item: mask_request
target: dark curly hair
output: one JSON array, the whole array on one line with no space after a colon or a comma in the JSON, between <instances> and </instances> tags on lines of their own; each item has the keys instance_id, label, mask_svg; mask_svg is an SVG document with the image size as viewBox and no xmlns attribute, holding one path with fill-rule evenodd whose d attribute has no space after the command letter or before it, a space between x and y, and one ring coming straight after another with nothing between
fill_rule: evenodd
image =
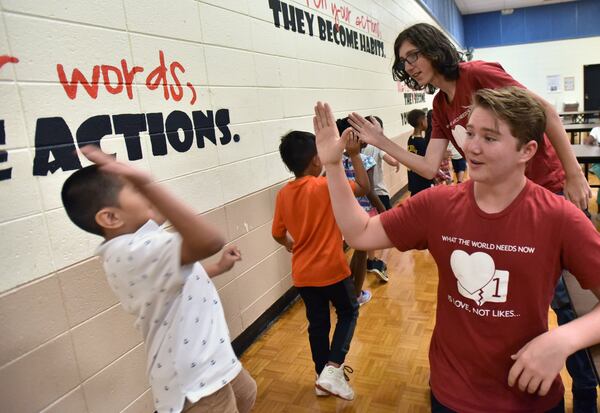
<instances>
[{"instance_id":1,"label":"dark curly hair","mask_svg":"<svg viewBox=\"0 0 600 413\"><path fill-rule=\"evenodd\" d=\"M418 23L402 31L395 40L394 49L395 58L393 63L392 72L394 80L403 82L410 88L414 90L424 90L428 93L433 94L436 89L433 85L429 84L422 86L406 72L400 58L399 51L401 46L404 41L409 41L418 49L420 53L431 61L432 65L436 71L443 75L446 80L456 80L459 76L459 62L463 61L462 55L442 32L434 26L424 23Z\"/></svg>"}]
</instances>

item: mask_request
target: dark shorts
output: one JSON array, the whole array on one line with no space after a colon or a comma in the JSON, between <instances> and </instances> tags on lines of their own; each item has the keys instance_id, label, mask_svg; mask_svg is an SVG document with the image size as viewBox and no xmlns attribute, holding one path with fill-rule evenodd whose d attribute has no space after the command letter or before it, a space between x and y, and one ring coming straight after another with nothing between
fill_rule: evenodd
<instances>
[{"instance_id":1,"label":"dark shorts","mask_svg":"<svg viewBox=\"0 0 600 413\"><path fill-rule=\"evenodd\" d=\"M392 208L392 206L390 201L390 197L386 195L378 195L378 196L387 211L388 210Z\"/></svg>"},{"instance_id":2,"label":"dark shorts","mask_svg":"<svg viewBox=\"0 0 600 413\"><path fill-rule=\"evenodd\" d=\"M461 159L454 159L450 160L452 161L453 170L456 172L459 172L466 171L467 167L466 160L463 158L459 158Z\"/></svg>"}]
</instances>

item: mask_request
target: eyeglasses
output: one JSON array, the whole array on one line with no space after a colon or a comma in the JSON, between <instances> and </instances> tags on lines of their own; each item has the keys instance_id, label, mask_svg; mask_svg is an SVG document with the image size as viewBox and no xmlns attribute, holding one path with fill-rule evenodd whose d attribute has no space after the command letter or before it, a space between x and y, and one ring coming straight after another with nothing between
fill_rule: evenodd
<instances>
[{"instance_id":1,"label":"eyeglasses","mask_svg":"<svg viewBox=\"0 0 600 413\"><path fill-rule=\"evenodd\" d=\"M400 71L405 69L405 64L408 63L412 65L413 64L418 60L419 56L422 53L418 50L414 50L407 54L405 58L399 58L397 62L397 67Z\"/></svg>"}]
</instances>

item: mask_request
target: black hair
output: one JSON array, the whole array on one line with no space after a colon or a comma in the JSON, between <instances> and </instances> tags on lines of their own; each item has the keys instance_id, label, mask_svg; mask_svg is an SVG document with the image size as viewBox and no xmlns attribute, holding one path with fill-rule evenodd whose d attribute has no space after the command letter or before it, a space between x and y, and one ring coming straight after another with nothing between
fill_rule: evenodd
<instances>
[{"instance_id":1,"label":"black hair","mask_svg":"<svg viewBox=\"0 0 600 413\"><path fill-rule=\"evenodd\" d=\"M76 171L64 182L61 193L62 202L68 216L75 225L86 231L97 235L104 236L103 228L96 222L95 217L98 211L105 207L115 207L119 205L118 198L120 192L124 184L117 176L102 172L95 164Z\"/></svg>"},{"instance_id":2,"label":"black hair","mask_svg":"<svg viewBox=\"0 0 600 413\"><path fill-rule=\"evenodd\" d=\"M427 143L428 143L431 137L432 129L432 119L433 109L432 111L431 109L427 111L427 128L425 132L425 137L424 137Z\"/></svg>"},{"instance_id":3,"label":"black hair","mask_svg":"<svg viewBox=\"0 0 600 413\"><path fill-rule=\"evenodd\" d=\"M336 121L336 125L338 129L339 134L341 135L347 128L351 127L350 123L349 122L348 117L344 117L346 118L337 119ZM383 129L383 122L380 117L373 115L369 115L366 119L372 118L376 119L379 123Z\"/></svg>"},{"instance_id":4,"label":"black hair","mask_svg":"<svg viewBox=\"0 0 600 413\"><path fill-rule=\"evenodd\" d=\"M342 135L342 134L346 129L351 127L351 126L348 119L350 118L346 117L344 118L338 119L336 120L336 124L339 134Z\"/></svg>"},{"instance_id":5,"label":"black hair","mask_svg":"<svg viewBox=\"0 0 600 413\"><path fill-rule=\"evenodd\" d=\"M383 122L380 117L373 115L371 115L366 118L373 118L377 120L382 128L383 128Z\"/></svg>"},{"instance_id":6,"label":"black hair","mask_svg":"<svg viewBox=\"0 0 600 413\"><path fill-rule=\"evenodd\" d=\"M434 93L436 89L433 85L429 84L422 86L406 72L404 66L401 62L399 52L401 46L404 41L409 41L418 49L421 54L431 61L432 65L436 71L443 75L446 80L456 80L459 76L459 63L463 61L462 53L460 53L442 31L429 24L423 23L418 23L402 31L397 37L395 41L394 48L395 59L392 67L392 73L395 81L402 81L410 88L414 90L424 90L428 93Z\"/></svg>"},{"instance_id":7,"label":"black hair","mask_svg":"<svg viewBox=\"0 0 600 413\"><path fill-rule=\"evenodd\" d=\"M282 159L287 168L298 177L302 176L304 172L309 165L314 156L317 155L317 151L314 134L303 131L291 131L282 137L279 147L279 151Z\"/></svg>"},{"instance_id":8,"label":"black hair","mask_svg":"<svg viewBox=\"0 0 600 413\"><path fill-rule=\"evenodd\" d=\"M417 128L420 124L423 118L426 117L426 113L422 110L418 109L412 109L407 115L407 120L410 125L414 128Z\"/></svg>"}]
</instances>

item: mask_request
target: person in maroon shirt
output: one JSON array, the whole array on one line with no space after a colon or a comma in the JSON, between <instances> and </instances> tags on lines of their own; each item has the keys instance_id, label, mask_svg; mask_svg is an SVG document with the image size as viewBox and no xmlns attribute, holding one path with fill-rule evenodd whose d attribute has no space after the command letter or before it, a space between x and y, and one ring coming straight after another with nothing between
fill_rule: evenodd
<instances>
[{"instance_id":1,"label":"person in maroon shirt","mask_svg":"<svg viewBox=\"0 0 600 413\"><path fill-rule=\"evenodd\" d=\"M421 175L432 179L437 170L450 140L463 155L464 127L467 117L465 106L469 106L472 93L482 88L496 88L510 86L524 87L505 72L499 64L479 61L462 62L460 54L446 36L438 29L428 24L420 23L407 28L399 34L394 44L395 60L393 66L393 79L402 81L415 90L425 90L430 93L440 90L434 99L433 130L425 158L415 156L385 137L380 127L355 113L350 116L351 125L360 133L361 140L378 147ZM570 147L568 138L556 111L551 104L532 92L528 91L544 108L546 114L545 137L536 155L526 170L526 177L554 192L564 189L565 197L582 209L586 209L592 191ZM565 181L563 186L563 173Z\"/></svg>"},{"instance_id":2,"label":"person in maroon shirt","mask_svg":"<svg viewBox=\"0 0 600 413\"><path fill-rule=\"evenodd\" d=\"M466 138L463 148L472 179L460 185L435 187L411 197L396 208L371 218L352 202L353 193L348 189L341 159L345 142L339 136L331 108L319 102L315 108L314 124L319 156L326 170L334 215L347 243L353 248L372 249L395 247L402 251L428 248L437 264L439 277L436 322L430 347L430 381L432 392L432 411L477 413L490 411L503 413L564 412L564 389L559 374L568 355L600 342L600 306L574 321L548 331L548 309L554 287L563 267L572 272L583 286L600 298L600 273L596 270L600 264L600 235L581 211L570 202L527 179L525 173L527 163L533 158L542 141L546 121L543 107L521 88L511 87L500 89L482 89L475 93L473 106L466 125Z\"/></svg>"},{"instance_id":3,"label":"person in maroon shirt","mask_svg":"<svg viewBox=\"0 0 600 413\"><path fill-rule=\"evenodd\" d=\"M395 60L393 66L393 77L415 90L424 90L429 93L440 90L434 98L431 142L424 157L415 156L385 137L379 127L355 113L350 115L350 121L362 140L378 147L412 170L425 177L433 177L437 171L450 140L463 156L469 107L473 92L483 88L499 88L509 86L525 87L504 71L500 64L480 61L463 62L460 54L451 42L438 28L420 22L404 30L398 36L394 44ZM580 209L587 210L591 189L570 147L568 138L556 111L552 105L530 91L526 91L543 106L546 117L545 134L534 157L526 166L525 175L534 182L553 192L562 194ZM582 352L568 358L567 367L573 379L573 393L576 413L596 412L597 384L587 355ZM557 284L552 307L556 314L560 325L575 318L561 278ZM594 409L579 408L580 404L594 404Z\"/></svg>"}]
</instances>

